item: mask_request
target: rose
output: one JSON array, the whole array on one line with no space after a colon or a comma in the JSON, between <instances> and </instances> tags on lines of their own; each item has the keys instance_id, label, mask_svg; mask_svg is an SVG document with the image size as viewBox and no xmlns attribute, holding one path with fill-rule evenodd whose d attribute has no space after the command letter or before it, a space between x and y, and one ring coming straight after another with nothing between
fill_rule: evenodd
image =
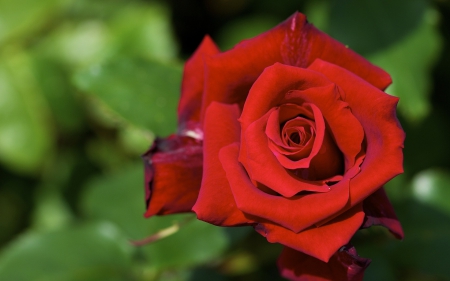
<instances>
[{"instance_id":1,"label":"rose","mask_svg":"<svg viewBox=\"0 0 450 281\"><path fill-rule=\"evenodd\" d=\"M147 216L194 211L199 219L220 226L251 225L270 242L277 242L286 246L278 262L282 275L292 280L361 280L363 271L370 261L358 257L354 248L348 245L350 239L359 228L377 224L384 225L400 239L404 234L382 187L391 178L402 172L402 153L404 134L395 115L397 99L381 91L391 83L389 75L349 49L308 24L302 14L296 13L286 21L271 30L252 39L242 42L230 51L221 54L210 38L206 36L199 48L185 66L179 110L179 129L177 134L165 139L158 139L144 157L146 165Z\"/></svg>"}]
</instances>

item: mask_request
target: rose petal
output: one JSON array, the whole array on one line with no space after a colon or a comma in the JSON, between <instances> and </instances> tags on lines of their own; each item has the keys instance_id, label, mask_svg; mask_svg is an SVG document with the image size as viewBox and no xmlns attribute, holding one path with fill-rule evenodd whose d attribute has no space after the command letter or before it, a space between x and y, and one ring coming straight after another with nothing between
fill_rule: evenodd
<instances>
[{"instance_id":1,"label":"rose petal","mask_svg":"<svg viewBox=\"0 0 450 281\"><path fill-rule=\"evenodd\" d=\"M282 102L285 98L286 94L293 90L303 90L330 85L331 81L321 74L314 71L310 71L306 69L275 63L274 65L267 67L254 83L248 94L240 120L244 132L249 125L267 113L272 108L286 103Z\"/></svg>"},{"instance_id":2,"label":"rose petal","mask_svg":"<svg viewBox=\"0 0 450 281\"><path fill-rule=\"evenodd\" d=\"M339 87L334 84L330 84L319 88L308 89L303 91L294 90L285 96L285 102L293 102L297 103L304 102L315 104L321 111L329 129L334 138L336 144L343 155L345 160L345 169L346 171L355 165L355 160L361 149L362 142L364 138L364 131L360 123L353 114L347 103L341 100L341 96L345 96L345 94Z\"/></svg>"},{"instance_id":3,"label":"rose petal","mask_svg":"<svg viewBox=\"0 0 450 281\"><path fill-rule=\"evenodd\" d=\"M272 221L280 225L297 233L314 224L329 217L331 215L336 213L346 205L348 198L348 189L349 179L347 174L341 181L332 186L330 192L322 193L312 193L285 198L284 197L271 195L262 191L253 185L248 176L246 171L238 161L239 145L237 142L221 149L219 156L221 162L223 166L238 208L246 214L252 215ZM278 177L270 168L262 172L268 173L273 178ZM292 178L294 184L294 188L306 184ZM281 181L281 185L286 182Z\"/></svg>"},{"instance_id":4,"label":"rose petal","mask_svg":"<svg viewBox=\"0 0 450 281\"><path fill-rule=\"evenodd\" d=\"M267 239L270 243L279 243L328 263L329 258L341 247L349 242L351 238L360 227L364 219L364 213L360 204L356 206L332 220L326 224L319 227L314 226L298 233L295 233L279 225L269 222L263 222L259 223L255 226L255 230Z\"/></svg>"},{"instance_id":5,"label":"rose petal","mask_svg":"<svg viewBox=\"0 0 450 281\"><path fill-rule=\"evenodd\" d=\"M309 68L325 75L345 91L345 100L349 105L353 114L360 122L364 130L367 144L365 160L361 166L361 170L359 174L352 179L350 191L350 201L352 205L357 204L370 195L395 176L403 172L403 156L402 149L405 135L396 117L396 106L399 99L389 95L379 90L352 73L338 66L317 59Z\"/></svg>"},{"instance_id":6,"label":"rose petal","mask_svg":"<svg viewBox=\"0 0 450 281\"><path fill-rule=\"evenodd\" d=\"M201 43L190 59L186 61L184 68L180 101L178 107L178 117L179 125L183 128L185 123L190 122L200 122L200 108L203 93L204 75L204 57L214 55L220 52L216 45L208 35L206 35Z\"/></svg>"},{"instance_id":7,"label":"rose petal","mask_svg":"<svg viewBox=\"0 0 450 281\"><path fill-rule=\"evenodd\" d=\"M381 225L387 228L395 237L399 239L403 239L404 235L403 230L399 221L398 220L394 210L385 192L384 188L380 188L374 193L368 197L363 201L363 208L366 215L363 227L364 229L373 225Z\"/></svg>"},{"instance_id":8,"label":"rose petal","mask_svg":"<svg viewBox=\"0 0 450 281\"><path fill-rule=\"evenodd\" d=\"M266 120L272 113L273 109L264 116L249 126L245 134L241 148L245 145L247 153L239 159L244 158L243 164L246 168L252 179L261 183L282 195L285 197L291 197L302 191L323 192L329 192L329 186L325 183L338 176L342 176L342 159L340 153L335 146L331 138L326 134L320 134L316 135L315 142L310 155L307 157L298 161L293 161L271 149L270 143L265 134L265 128ZM317 129L324 131L324 123L318 119L317 125ZM297 168L298 170L286 170L285 168L293 169ZM299 168L309 168L300 170Z\"/></svg>"},{"instance_id":9,"label":"rose petal","mask_svg":"<svg viewBox=\"0 0 450 281\"><path fill-rule=\"evenodd\" d=\"M293 281L362 281L364 272L370 263L370 260L358 256L354 247L349 245L343 247L331 257L328 263L319 260L287 247L284 248L277 262L280 272L283 277Z\"/></svg>"},{"instance_id":10,"label":"rose petal","mask_svg":"<svg viewBox=\"0 0 450 281\"><path fill-rule=\"evenodd\" d=\"M197 215L198 219L202 220L215 225L226 226L233 226L247 224L251 222L236 206L226 175L219 160L219 152L221 148L234 142L239 141L240 135L240 125L237 120L239 116L240 111L237 105L229 105L213 102L209 107L207 111L204 126L205 137L203 146L204 150L204 166L202 182L200 192L197 201L192 209Z\"/></svg>"},{"instance_id":11,"label":"rose petal","mask_svg":"<svg viewBox=\"0 0 450 281\"><path fill-rule=\"evenodd\" d=\"M325 132L325 124L320 110L314 104L304 106L310 107L313 112L315 120L315 128L316 134L314 143L310 153L304 158L297 160L292 160L277 151L271 151L275 156L284 168L291 169L308 168L312 158L317 155L322 146ZM262 153L261 146L268 146L267 131L272 129L267 127L266 124L268 124L269 118L279 109L275 107L274 111L270 111L265 115L251 124L245 132L245 139L247 150L247 156L253 159L259 156L254 155ZM275 124L269 124L272 126Z\"/></svg>"},{"instance_id":12,"label":"rose petal","mask_svg":"<svg viewBox=\"0 0 450 281\"><path fill-rule=\"evenodd\" d=\"M385 72L342 44L317 29L306 21L304 14L296 13L285 21L272 29L249 40L245 40L238 44L231 50L207 59L206 68L206 80L204 96L202 104L202 117L211 101L216 101L230 104L235 103L243 105L252 84L265 68L278 62L299 67L308 67L317 57L341 66L353 72L380 89L385 89L391 82L390 76Z\"/></svg>"},{"instance_id":13,"label":"rose petal","mask_svg":"<svg viewBox=\"0 0 450 281\"><path fill-rule=\"evenodd\" d=\"M173 135L164 139L156 139L153 145L143 156L145 168L145 186L147 207L147 211L144 217L149 217L153 215L161 215L184 212L189 212L194 204L197 198L201 182L202 172L202 161L203 149L201 143L192 138Z\"/></svg>"},{"instance_id":14,"label":"rose petal","mask_svg":"<svg viewBox=\"0 0 450 281\"><path fill-rule=\"evenodd\" d=\"M287 155L291 155L294 153L298 152L298 145L293 147L288 145L282 135L282 131L285 129L280 129L280 124L288 122L293 119L300 115L304 115L306 118L302 118L306 124L304 126L314 127L314 115L310 106L302 106L294 104L283 104L279 108L275 108L268 118L265 132L268 137L274 145L272 150L274 149L280 153ZM304 147L307 144L303 142L310 140L301 139ZM308 132L310 137L315 137ZM310 143L311 148L313 143ZM282 106L283 110L280 109Z\"/></svg>"}]
</instances>

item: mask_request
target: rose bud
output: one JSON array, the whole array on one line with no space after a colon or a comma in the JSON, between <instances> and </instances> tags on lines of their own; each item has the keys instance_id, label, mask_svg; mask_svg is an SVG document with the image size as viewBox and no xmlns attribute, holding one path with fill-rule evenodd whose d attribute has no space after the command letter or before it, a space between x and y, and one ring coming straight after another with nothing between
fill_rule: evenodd
<instances>
[{"instance_id":1,"label":"rose bud","mask_svg":"<svg viewBox=\"0 0 450 281\"><path fill-rule=\"evenodd\" d=\"M144 156L146 171L147 216L194 211L199 219L218 226L233 226L250 225L270 242L285 245L278 262L281 275L291 280L362 280L363 274L370 261L357 256L355 248L347 244L358 229L375 225L385 225L398 239L403 237L402 228L383 189L384 184L403 171L403 151L404 133L396 117L397 98L382 92L392 81L388 74L362 57L309 24L304 15L297 13L278 26L254 38L241 42L229 51L221 52L207 36L185 66L178 113L179 131L166 139L158 139Z\"/></svg>"}]
</instances>

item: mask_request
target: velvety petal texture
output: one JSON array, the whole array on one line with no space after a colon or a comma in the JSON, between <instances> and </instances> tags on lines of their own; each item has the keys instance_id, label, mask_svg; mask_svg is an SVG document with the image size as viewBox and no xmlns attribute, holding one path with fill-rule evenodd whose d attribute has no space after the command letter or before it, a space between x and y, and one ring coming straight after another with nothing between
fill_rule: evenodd
<instances>
[{"instance_id":1,"label":"velvety petal texture","mask_svg":"<svg viewBox=\"0 0 450 281\"><path fill-rule=\"evenodd\" d=\"M156 139L151 148L142 156L145 168L145 188L147 208L145 216L161 215L184 212L189 212L196 201L200 187L203 169L202 164L203 148L200 142L192 138L174 135L164 139Z\"/></svg>"},{"instance_id":2,"label":"velvety petal texture","mask_svg":"<svg viewBox=\"0 0 450 281\"><path fill-rule=\"evenodd\" d=\"M403 231L383 188L385 183L403 171L403 144L405 135L396 117L397 98L382 92L392 82L388 74L359 55L309 24L304 15L297 13L272 29L254 38L242 41L229 51L221 52L208 35L185 65L178 114L179 126L177 134L164 139L158 139L143 157L146 168L146 184L147 216L194 211L199 219L218 226L239 226L250 225L270 242L285 245L278 264L282 276L290 280L326 281L360 281L370 260L359 257L353 247L348 244L357 230L374 225L384 225L398 238L403 238Z\"/></svg>"},{"instance_id":3,"label":"velvety petal texture","mask_svg":"<svg viewBox=\"0 0 450 281\"><path fill-rule=\"evenodd\" d=\"M304 68L308 67L316 58L344 67L376 87L383 90L391 83L391 78L386 72L369 62L361 56L308 23L304 14L296 13L285 21L274 28L252 39L243 41L235 46L232 50L210 57L206 60L205 73L205 84L202 107L203 116L209 104L213 101L225 103L236 103L243 105L249 90L254 82L267 66L279 63Z\"/></svg>"},{"instance_id":4,"label":"velvety petal texture","mask_svg":"<svg viewBox=\"0 0 450 281\"><path fill-rule=\"evenodd\" d=\"M399 239L403 239L404 233L400 223L390 202L383 187L375 192L363 201L363 206L364 212L366 216L364 220L363 228L367 228L373 225L380 225L386 227L395 237Z\"/></svg>"},{"instance_id":5,"label":"velvety petal texture","mask_svg":"<svg viewBox=\"0 0 450 281\"><path fill-rule=\"evenodd\" d=\"M242 211L237 208L225 173L219 160L219 151L224 147L234 142L239 141L240 135L240 127L237 120L239 116L240 111L237 105L228 105L214 102L208 108L204 125L205 132L204 157L204 171L199 195L195 205L192 210L196 213L198 218L202 220L216 225L227 226L245 225L252 222L245 217Z\"/></svg>"},{"instance_id":6,"label":"velvety petal texture","mask_svg":"<svg viewBox=\"0 0 450 281\"><path fill-rule=\"evenodd\" d=\"M366 156L364 161L361 166L361 171L354 179L351 184L350 195L350 200L352 205L360 202L376 191L384 184L395 176L403 172L403 146L405 135L396 116L396 107L398 102L398 98L389 95L379 90L352 73L340 67L321 60L317 60L308 68L321 72L329 79L340 86L345 92L345 100L349 105L353 114L359 121L364 129L366 145Z\"/></svg>"},{"instance_id":7,"label":"velvety petal texture","mask_svg":"<svg viewBox=\"0 0 450 281\"><path fill-rule=\"evenodd\" d=\"M345 245L331 257L328 263L316 259L287 247L284 248L278 260L278 267L282 276L292 281L362 281L365 268L370 264L370 260L358 256L354 247L350 245Z\"/></svg>"},{"instance_id":8,"label":"velvety petal texture","mask_svg":"<svg viewBox=\"0 0 450 281\"><path fill-rule=\"evenodd\" d=\"M204 58L220 53L219 49L209 36L205 36L199 47L194 53L190 59L186 61L184 68L180 101L178 107L178 119L180 128L184 128L189 122L200 122L200 106L203 96L204 74Z\"/></svg>"}]
</instances>

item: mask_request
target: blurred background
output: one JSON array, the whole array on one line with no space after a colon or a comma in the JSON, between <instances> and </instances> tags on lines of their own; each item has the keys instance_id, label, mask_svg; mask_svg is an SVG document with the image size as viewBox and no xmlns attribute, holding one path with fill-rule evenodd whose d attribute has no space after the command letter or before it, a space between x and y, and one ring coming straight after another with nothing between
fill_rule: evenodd
<instances>
[{"instance_id":1,"label":"blurred background","mask_svg":"<svg viewBox=\"0 0 450 281\"><path fill-rule=\"evenodd\" d=\"M165 136L175 131L177 106L183 62L196 48L205 34L210 34L223 51L242 40L268 30L297 11L307 14L310 22L389 72L395 81L386 92L400 97L398 115L407 135L405 146L405 173L390 182L386 188L404 227L406 238L398 242L384 229L377 227L359 232L352 241L361 256L373 259L363 280L450 281L450 0L277 0L182 0L159 1L143 0L0 0L0 281L115 280L147 281L256 280L280 280L275 262L282 247L268 242L250 228L219 228L191 219L192 215L181 215L144 219L143 170L140 157L156 135ZM169 237L142 247L133 247L129 241L143 238L168 227L177 232Z\"/></svg>"}]
</instances>

